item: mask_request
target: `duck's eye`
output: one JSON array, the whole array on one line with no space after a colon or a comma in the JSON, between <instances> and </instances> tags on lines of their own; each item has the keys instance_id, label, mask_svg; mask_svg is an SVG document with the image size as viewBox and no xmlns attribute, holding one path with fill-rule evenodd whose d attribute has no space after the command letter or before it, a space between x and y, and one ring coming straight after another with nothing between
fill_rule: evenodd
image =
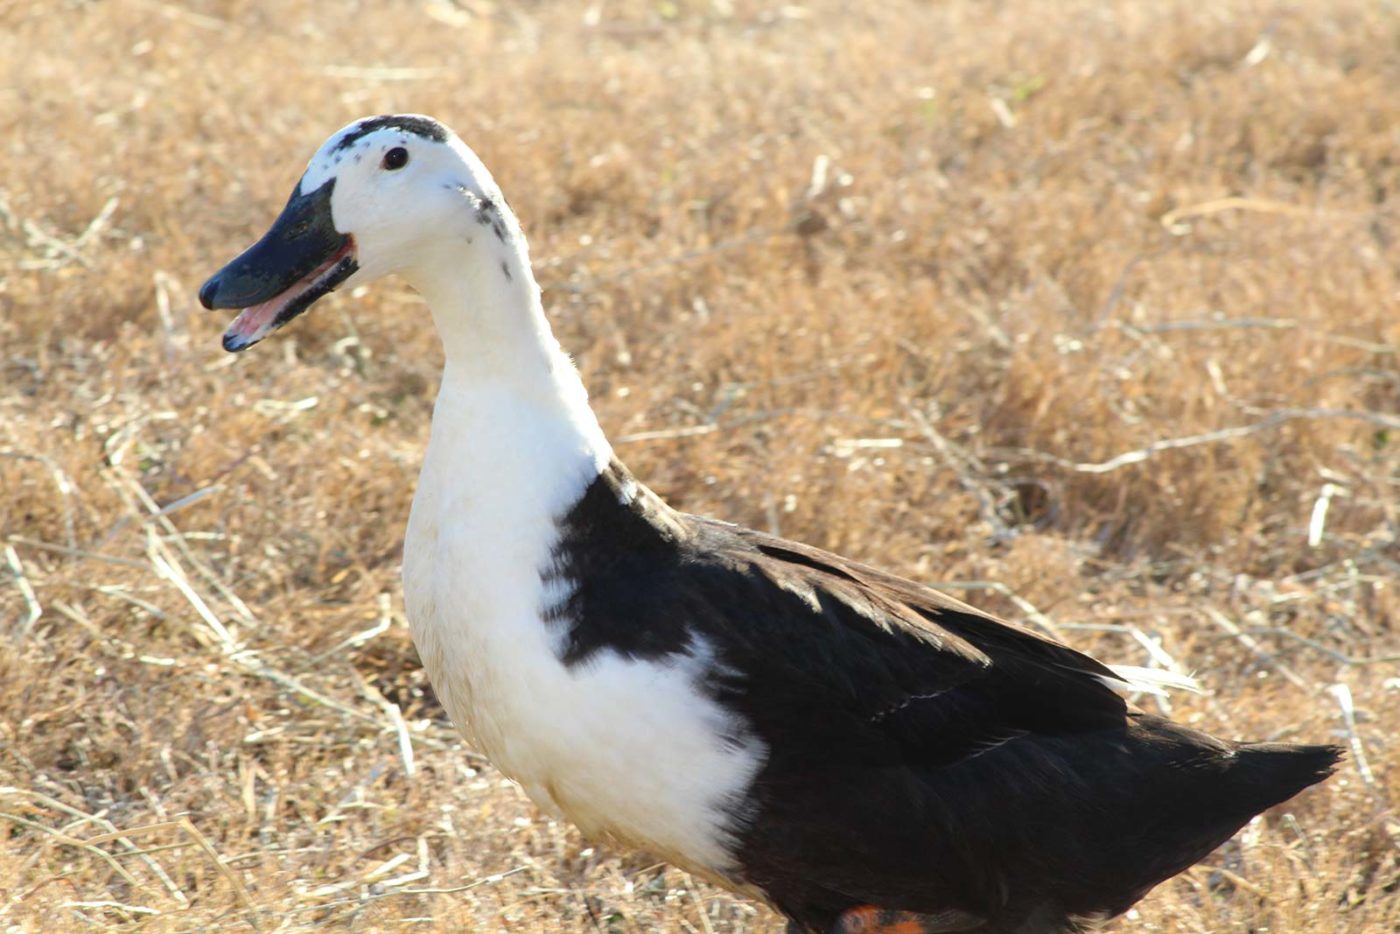
<instances>
[{"instance_id":1,"label":"duck's eye","mask_svg":"<svg viewBox=\"0 0 1400 934\"><path fill-rule=\"evenodd\" d=\"M381 163L383 169L391 171L400 169L408 163L409 157L407 149L403 147L394 147L386 152Z\"/></svg>"}]
</instances>

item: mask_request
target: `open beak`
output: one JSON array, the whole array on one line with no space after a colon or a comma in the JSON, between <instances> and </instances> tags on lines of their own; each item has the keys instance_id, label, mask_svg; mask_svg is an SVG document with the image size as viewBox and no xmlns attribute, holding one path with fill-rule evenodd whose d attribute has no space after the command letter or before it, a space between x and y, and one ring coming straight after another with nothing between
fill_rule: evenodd
<instances>
[{"instance_id":1,"label":"open beak","mask_svg":"<svg viewBox=\"0 0 1400 934\"><path fill-rule=\"evenodd\" d=\"M299 186L267 233L259 240L202 285L198 298L207 309L243 309L223 335L223 349L234 353L248 348L310 307L317 300L334 289L358 269L353 236L337 232L332 219L331 196L335 182L333 178L314 191L302 194Z\"/></svg>"}]
</instances>

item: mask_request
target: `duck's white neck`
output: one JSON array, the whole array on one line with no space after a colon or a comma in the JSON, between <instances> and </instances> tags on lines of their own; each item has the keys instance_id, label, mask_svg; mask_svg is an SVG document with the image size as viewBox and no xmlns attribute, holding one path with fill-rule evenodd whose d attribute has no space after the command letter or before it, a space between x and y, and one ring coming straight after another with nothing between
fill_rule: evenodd
<instances>
[{"instance_id":1,"label":"duck's white neck","mask_svg":"<svg viewBox=\"0 0 1400 934\"><path fill-rule=\"evenodd\" d=\"M456 725L540 806L566 814L588 833L631 841L690 867L723 877L732 871L736 811L766 755L760 743L747 739L743 723L709 696L715 650L700 639L673 658L650 660L601 651L582 664L566 661L572 598L585 583L570 576L569 550L609 548L606 533L579 538L560 524L611 462L612 452L588 404L581 378L550 332L519 232L497 237L494 228L457 258L446 253L409 276L429 303L446 352L445 370L404 549L404 596L415 644L439 698ZM632 503L635 490L613 492L620 504ZM442 236L432 249L451 250L454 238Z\"/></svg>"},{"instance_id":2,"label":"duck's white neck","mask_svg":"<svg viewBox=\"0 0 1400 934\"><path fill-rule=\"evenodd\" d=\"M449 241L436 256L430 254L406 275L428 304L444 348L445 362L439 409L434 418L434 439L446 432L472 433L498 420L483 407L486 399L504 397L512 400L511 409L526 410L533 416L527 424L494 425L505 434L475 438L477 444L525 445L521 452L539 456L541 468L554 473L587 473L589 480L608 464L613 452L588 403L587 392L575 367L554 338L543 310L539 288L532 273L526 243L513 217L501 208L503 237L487 225L478 229L476 242ZM454 406L450 417L441 409L444 404ZM543 443L548 450L529 449ZM510 459L506 450L496 452Z\"/></svg>"},{"instance_id":3,"label":"duck's white neck","mask_svg":"<svg viewBox=\"0 0 1400 934\"><path fill-rule=\"evenodd\" d=\"M405 596L419 649L449 711L460 725L471 718L466 678L448 675L473 650L492 658L483 641L511 646L510 651L548 652L548 634L540 616L553 599L541 583L559 539L558 523L611 461L612 451L590 407L580 376L551 334L518 230L501 239L487 229L488 244L446 243L440 256L427 255L407 276L428 302L445 349L445 366L429 443L411 513L404 560Z\"/></svg>"}]
</instances>

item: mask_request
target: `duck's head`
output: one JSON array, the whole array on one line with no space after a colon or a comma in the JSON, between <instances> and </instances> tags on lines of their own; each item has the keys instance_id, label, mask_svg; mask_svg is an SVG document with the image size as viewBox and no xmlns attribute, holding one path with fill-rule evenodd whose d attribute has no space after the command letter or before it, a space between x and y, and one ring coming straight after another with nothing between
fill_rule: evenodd
<instances>
[{"instance_id":1,"label":"duck's head","mask_svg":"<svg viewBox=\"0 0 1400 934\"><path fill-rule=\"evenodd\" d=\"M386 115L357 120L330 137L312 158L283 211L265 235L207 281L198 296L208 309L242 309L223 337L224 349L235 352L248 348L306 310L321 297L343 284L366 282L392 272L405 273L431 255L443 240L469 240L480 232L504 240L515 231L493 180L478 158L445 125L422 115Z\"/></svg>"}]
</instances>

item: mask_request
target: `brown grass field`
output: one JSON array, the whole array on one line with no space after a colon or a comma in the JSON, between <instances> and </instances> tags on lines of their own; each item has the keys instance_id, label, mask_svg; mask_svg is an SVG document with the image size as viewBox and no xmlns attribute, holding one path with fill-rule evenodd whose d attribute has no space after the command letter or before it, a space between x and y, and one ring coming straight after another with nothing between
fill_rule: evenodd
<instances>
[{"instance_id":1,"label":"brown grass field","mask_svg":"<svg viewBox=\"0 0 1400 934\"><path fill-rule=\"evenodd\" d=\"M427 432L441 354L425 310L400 282L331 297L266 345L234 358L218 347L228 315L203 312L193 295L203 279L266 228L321 140L354 117L384 111L428 111L455 127L493 169L525 226L558 335L575 356L621 457L675 506L773 530L913 576L1117 662L1194 670L1210 693L1171 699L1173 716L1230 737L1346 743L1350 756L1334 779L1255 821L1211 859L1155 890L1113 932L1395 932L1400 924L1400 83L1400 9L1372 0L781 2L405 0L334 7L297 0L0 2L0 772L0 930L780 931L775 915L644 857L594 846L542 814L458 738L431 696L401 614L401 536Z\"/></svg>"}]
</instances>

